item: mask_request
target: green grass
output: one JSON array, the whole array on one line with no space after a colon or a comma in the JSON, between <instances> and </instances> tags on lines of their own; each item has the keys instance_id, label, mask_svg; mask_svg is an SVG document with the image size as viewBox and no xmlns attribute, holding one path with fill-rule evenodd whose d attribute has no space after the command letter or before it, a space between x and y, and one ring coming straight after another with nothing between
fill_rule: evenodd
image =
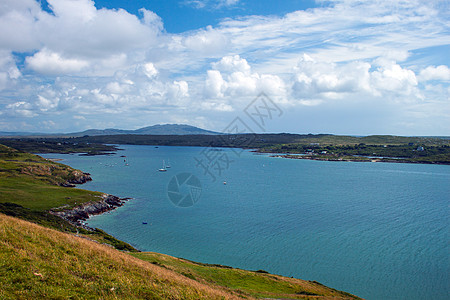
<instances>
[{"instance_id":1,"label":"green grass","mask_svg":"<svg viewBox=\"0 0 450 300\"><path fill-rule=\"evenodd\" d=\"M39 156L23 152L4 146L0 144L0 213L16 217L65 232L79 233L99 242L108 244L120 250L133 251L138 251L125 242L116 239L102 230L89 231L79 228L60 218L49 213L49 210L68 209L84 203L98 201L103 193L59 186L62 183L72 178L79 171L65 165L47 160Z\"/></svg>"},{"instance_id":2,"label":"green grass","mask_svg":"<svg viewBox=\"0 0 450 300\"><path fill-rule=\"evenodd\" d=\"M156 253L140 253L131 255L81 237L53 230L25 221L0 214L0 299L235 299L242 298L249 299L265 297L299 299L360 299L355 296L328 288L318 283L262 273L196 263Z\"/></svg>"},{"instance_id":3,"label":"green grass","mask_svg":"<svg viewBox=\"0 0 450 300\"><path fill-rule=\"evenodd\" d=\"M307 296L328 297L342 297L350 299L358 299L360 298L327 287L316 282L284 277L267 273L261 270L257 271L250 271L223 266L198 263L157 253L134 253L133 256L173 271L192 279L203 282L219 285L240 293L254 297L261 298L278 298L303 299Z\"/></svg>"},{"instance_id":4,"label":"green grass","mask_svg":"<svg viewBox=\"0 0 450 300\"><path fill-rule=\"evenodd\" d=\"M71 179L77 174L82 172L65 165L47 160L39 156L18 151L0 144L0 203L4 202L15 203L27 208L38 210L47 210L61 206L72 207L86 202L97 201L102 193L63 187L58 185L66 182Z\"/></svg>"},{"instance_id":5,"label":"green grass","mask_svg":"<svg viewBox=\"0 0 450 300\"><path fill-rule=\"evenodd\" d=\"M42 210L47 210L67 205L67 207L72 207L86 202L98 200L102 193L83 190L81 189L67 188L43 183L39 180L34 179L27 176L6 176L4 177L0 177L0 202L6 202L15 203L31 209Z\"/></svg>"},{"instance_id":6,"label":"green grass","mask_svg":"<svg viewBox=\"0 0 450 300\"><path fill-rule=\"evenodd\" d=\"M109 247L72 235L66 234L6 216L0 214L0 299L7 299L218 299L233 298L232 294L223 289L199 283L176 273L143 261Z\"/></svg>"}]
</instances>

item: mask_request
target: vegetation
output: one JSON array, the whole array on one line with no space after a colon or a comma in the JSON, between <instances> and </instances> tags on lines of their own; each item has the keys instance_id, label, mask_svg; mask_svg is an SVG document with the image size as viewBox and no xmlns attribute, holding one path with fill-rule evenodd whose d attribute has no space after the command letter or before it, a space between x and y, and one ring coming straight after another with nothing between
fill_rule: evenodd
<instances>
[{"instance_id":1,"label":"vegetation","mask_svg":"<svg viewBox=\"0 0 450 300\"><path fill-rule=\"evenodd\" d=\"M254 271L250 271L233 268L227 266L215 265L194 262L179 258L172 257L167 255L147 252L148 253L135 253L131 255L173 271L195 280L212 284L220 285L244 295L259 298L276 298L305 299L305 295L316 296L314 299L319 299L324 296L329 297L355 299L359 298L349 294L329 288L316 282L284 277L271 274L262 270Z\"/></svg>"},{"instance_id":2,"label":"vegetation","mask_svg":"<svg viewBox=\"0 0 450 300\"><path fill-rule=\"evenodd\" d=\"M103 193L64 187L60 185L72 179L75 175L82 172L65 165L47 160L39 156L23 152L4 146L0 144L0 213L16 217L62 231L83 234L94 240L109 244L121 250L136 251L133 247L121 241L98 229L91 231L76 227L68 222L50 213L48 210L58 208L69 209L84 203L98 201Z\"/></svg>"},{"instance_id":3,"label":"vegetation","mask_svg":"<svg viewBox=\"0 0 450 300\"><path fill-rule=\"evenodd\" d=\"M375 159L378 161L393 162L424 163L429 163L450 164L450 145L432 145L426 146L422 144L388 145L367 145L363 143L354 145L323 145L318 143L300 144L297 143L293 144L285 144L259 149L259 152L276 153L284 153L284 157L300 159L333 160L366 161L371 161ZM290 154L302 154L305 156L295 156Z\"/></svg>"},{"instance_id":4,"label":"vegetation","mask_svg":"<svg viewBox=\"0 0 450 300\"><path fill-rule=\"evenodd\" d=\"M103 193L89 191L78 189L69 189L61 186L83 173L83 172L62 164L45 159L39 156L20 151L1 145L0 146L0 202L8 202L15 203L27 208L44 211L53 208L62 206L69 208L90 201L97 201Z\"/></svg>"},{"instance_id":5,"label":"vegetation","mask_svg":"<svg viewBox=\"0 0 450 300\"><path fill-rule=\"evenodd\" d=\"M156 253L142 253L131 255L75 235L60 232L11 217L0 214L0 298L5 299L176 299L232 299L260 297L268 296L277 298L286 297L293 299L360 299L355 296L328 288L318 283L243 270L198 264Z\"/></svg>"},{"instance_id":6,"label":"vegetation","mask_svg":"<svg viewBox=\"0 0 450 300\"><path fill-rule=\"evenodd\" d=\"M118 147L96 143L80 142L74 142L69 139L49 138L22 138L18 139L12 138L0 138L0 144L2 144L24 152L35 153L61 153L65 154L74 153L84 153L84 155L105 155L117 151Z\"/></svg>"}]
</instances>

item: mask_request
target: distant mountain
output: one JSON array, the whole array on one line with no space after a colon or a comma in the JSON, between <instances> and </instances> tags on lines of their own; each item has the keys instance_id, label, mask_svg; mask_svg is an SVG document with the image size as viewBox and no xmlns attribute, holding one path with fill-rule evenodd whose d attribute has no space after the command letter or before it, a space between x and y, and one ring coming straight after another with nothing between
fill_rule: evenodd
<instances>
[{"instance_id":1,"label":"distant mountain","mask_svg":"<svg viewBox=\"0 0 450 300\"><path fill-rule=\"evenodd\" d=\"M216 135L220 133L203 129L185 124L166 124L162 125L158 124L158 125L149 126L134 130L124 130L111 128L102 130L98 129L91 129L80 132L70 133L62 134L64 133L55 133L51 134L23 132L0 132L0 136L7 137L21 136L38 137L79 137L88 135L89 136L114 135L129 134L152 135Z\"/></svg>"},{"instance_id":2,"label":"distant mountain","mask_svg":"<svg viewBox=\"0 0 450 300\"><path fill-rule=\"evenodd\" d=\"M149 126L134 130L107 129L101 130L94 129L88 130L82 132L70 134L70 135L75 136L82 136L87 135L91 136L106 135L132 134L149 135L216 135L220 133L216 132L210 131L196 127L188 125L180 124L166 124L162 125L158 124L158 125Z\"/></svg>"}]
</instances>

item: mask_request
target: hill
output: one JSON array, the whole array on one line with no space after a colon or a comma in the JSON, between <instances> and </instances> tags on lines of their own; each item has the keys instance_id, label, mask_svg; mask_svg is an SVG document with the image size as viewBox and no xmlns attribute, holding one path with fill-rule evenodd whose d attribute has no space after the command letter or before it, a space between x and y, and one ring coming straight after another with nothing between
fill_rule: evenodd
<instances>
[{"instance_id":1,"label":"hill","mask_svg":"<svg viewBox=\"0 0 450 300\"><path fill-rule=\"evenodd\" d=\"M80 132L66 133L44 133L22 132L0 132L0 137L33 137L38 138L61 137L73 137L92 136L115 135L129 134L152 135L216 135L220 133L203 129L185 124L156 124L158 125L149 126L133 130L126 130L110 128L106 129L91 129Z\"/></svg>"},{"instance_id":2,"label":"hill","mask_svg":"<svg viewBox=\"0 0 450 300\"><path fill-rule=\"evenodd\" d=\"M318 283L268 274L261 271L255 272L220 266L214 266L195 263L161 254L151 253L140 253L133 256L115 249L72 234L63 233L28 222L0 214L0 298L5 299L21 298L26 299L70 298L75 299L229 299L251 299L255 297L302 299L360 299L355 296L326 287Z\"/></svg>"}]
</instances>

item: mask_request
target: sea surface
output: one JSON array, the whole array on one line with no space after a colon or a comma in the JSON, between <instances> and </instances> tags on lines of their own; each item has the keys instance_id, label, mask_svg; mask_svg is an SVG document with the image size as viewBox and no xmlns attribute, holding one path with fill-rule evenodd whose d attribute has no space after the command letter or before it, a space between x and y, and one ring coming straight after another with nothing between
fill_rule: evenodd
<instances>
[{"instance_id":1,"label":"sea surface","mask_svg":"<svg viewBox=\"0 0 450 300\"><path fill-rule=\"evenodd\" d=\"M218 151L196 147L176 147L121 145L122 151L110 156L88 156L53 154L42 155L48 158L63 158L63 163L90 173L94 180L79 187L84 189L95 190L133 199L117 210L88 219L88 226L100 228L144 251L154 251L201 262L220 264L251 270L262 269L272 273L317 281L331 287L349 292L367 299L450 299L449 229L450 179L450 166L414 164L382 163L331 162L275 158L237 149L222 149ZM201 183L201 194L194 206L178 207L168 198L169 181L180 172L195 175ZM165 172L158 172L164 160L172 166ZM182 196L190 191L184 184L179 191Z\"/></svg>"}]
</instances>

